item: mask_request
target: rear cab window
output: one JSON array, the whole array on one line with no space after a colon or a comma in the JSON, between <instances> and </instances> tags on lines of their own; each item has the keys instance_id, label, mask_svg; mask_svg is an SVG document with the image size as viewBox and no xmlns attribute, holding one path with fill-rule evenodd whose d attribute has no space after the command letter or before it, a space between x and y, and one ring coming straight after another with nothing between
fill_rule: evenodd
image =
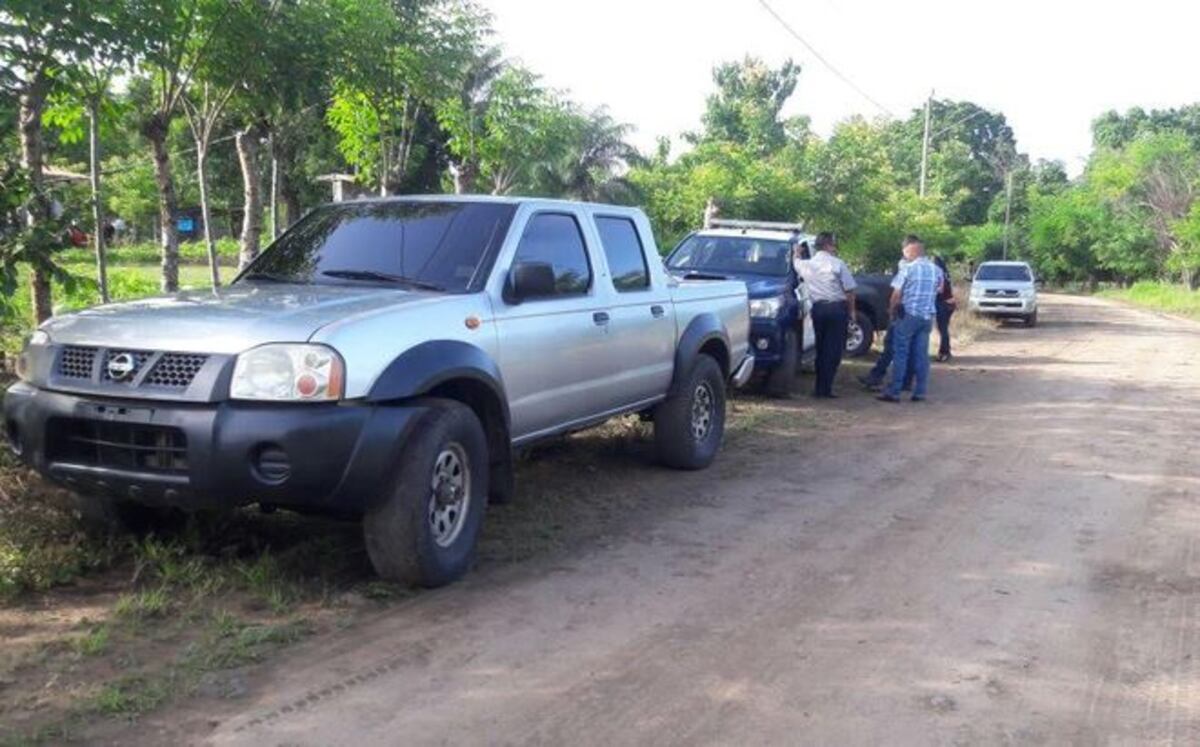
<instances>
[{"instance_id":1,"label":"rear cab window","mask_svg":"<svg viewBox=\"0 0 1200 747\"><path fill-rule=\"evenodd\" d=\"M611 276L613 287L619 292L626 292L644 290L650 287L650 277L643 244L635 224L630 218L617 216L596 216L595 222Z\"/></svg>"}]
</instances>

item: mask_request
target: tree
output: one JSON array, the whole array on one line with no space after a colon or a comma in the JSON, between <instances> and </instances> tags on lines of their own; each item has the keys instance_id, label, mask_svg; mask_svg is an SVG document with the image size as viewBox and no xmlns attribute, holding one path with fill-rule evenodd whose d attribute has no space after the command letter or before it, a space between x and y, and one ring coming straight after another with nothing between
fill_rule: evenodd
<instances>
[{"instance_id":1,"label":"tree","mask_svg":"<svg viewBox=\"0 0 1200 747\"><path fill-rule=\"evenodd\" d=\"M167 143L171 121L175 118L199 67L204 63L214 37L223 26L230 11L238 4L254 0L126 0L130 7L129 17L135 20L137 35L135 42L141 52L141 65L153 77L154 97L149 110L144 113L140 126L141 133L151 145L158 193L162 256L162 273L161 288L165 293L178 290L179 242L175 222L178 206L176 190Z\"/></svg>"},{"instance_id":2,"label":"tree","mask_svg":"<svg viewBox=\"0 0 1200 747\"><path fill-rule=\"evenodd\" d=\"M572 119L564 154L544 165L541 172L546 192L579 200L599 202L628 203L636 197L637 190L625 175L630 166L640 163L642 159L636 148L625 141L632 127L617 122L602 109L586 114L575 114Z\"/></svg>"},{"instance_id":3,"label":"tree","mask_svg":"<svg viewBox=\"0 0 1200 747\"><path fill-rule=\"evenodd\" d=\"M393 184L403 182L416 159L421 120L442 101L460 89L460 83L474 57L487 18L472 7L448 0L340 0L344 24L343 59L327 121L341 139L342 154L366 178L376 180L381 195L388 195Z\"/></svg>"},{"instance_id":4,"label":"tree","mask_svg":"<svg viewBox=\"0 0 1200 747\"><path fill-rule=\"evenodd\" d=\"M1020 165L1014 134L1003 114L988 110L970 101L934 100L930 106L931 138L928 172L929 194L941 194L947 220L954 226L977 225L987 221L989 209L998 196L1004 194L1007 171ZM914 188L918 187L925 115L924 107L914 110L907 119L890 124L886 131L887 147L898 183Z\"/></svg>"},{"instance_id":5,"label":"tree","mask_svg":"<svg viewBox=\"0 0 1200 747\"><path fill-rule=\"evenodd\" d=\"M1140 135L1122 150L1105 149L1099 152L1089 165L1088 180L1114 211L1139 220L1151 230L1155 237L1157 266L1165 269L1169 261L1189 286L1195 287L1200 280L1193 266L1181 257L1188 249L1176 234L1176 227L1187 218L1197 195L1197 188L1200 183L1200 156L1185 133L1174 131Z\"/></svg>"},{"instance_id":6,"label":"tree","mask_svg":"<svg viewBox=\"0 0 1200 747\"><path fill-rule=\"evenodd\" d=\"M776 151L787 142L787 123L780 119L781 110L796 88L800 71L800 66L788 60L777 70L773 70L759 59L748 56L739 62L726 62L713 69L713 78L718 90L708 97L702 121L704 126L700 139L707 141L721 141L739 143L756 155L766 155Z\"/></svg>"},{"instance_id":7,"label":"tree","mask_svg":"<svg viewBox=\"0 0 1200 747\"><path fill-rule=\"evenodd\" d=\"M447 134L446 146L452 157L451 169L455 192L462 194L476 191L481 170L479 142L487 136L486 128L488 111L491 105L492 85L506 68L499 47L488 47L477 54L468 67L457 94L447 97L438 107L438 121Z\"/></svg>"},{"instance_id":8,"label":"tree","mask_svg":"<svg viewBox=\"0 0 1200 747\"><path fill-rule=\"evenodd\" d=\"M561 155L569 137L572 124L571 113L563 102L538 84L537 76L521 67L509 66L494 80L490 94L490 103L484 117L483 128L476 142L481 177L490 185L493 194L507 194L519 187L530 187L539 169Z\"/></svg>"},{"instance_id":9,"label":"tree","mask_svg":"<svg viewBox=\"0 0 1200 747\"><path fill-rule=\"evenodd\" d=\"M51 286L52 264L49 255L56 243L46 228L52 223L51 201L45 187L42 115L56 77L72 58L83 58L90 48L101 43L113 29L109 21L111 4L103 0L6 0L0 16L0 89L18 100L18 126L21 155L20 163L25 175L21 192L27 199L22 208L28 230L21 254L32 264L31 291L34 319L40 323L52 314ZM9 183L18 178L9 174Z\"/></svg>"}]
</instances>

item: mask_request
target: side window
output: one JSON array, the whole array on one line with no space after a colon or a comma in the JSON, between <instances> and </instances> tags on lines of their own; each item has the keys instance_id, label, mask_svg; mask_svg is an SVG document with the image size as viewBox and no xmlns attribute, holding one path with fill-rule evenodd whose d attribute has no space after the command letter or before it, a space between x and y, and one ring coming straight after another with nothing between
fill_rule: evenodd
<instances>
[{"instance_id":1,"label":"side window","mask_svg":"<svg viewBox=\"0 0 1200 747\"><path fill-rule=\"evenodd\" d=\"M572 215L559 213L541 213L532 217L526 227L516 251L514 263L539 262L550 264L554 270L556 296L585 294L591 283L591 272L583 239L578 223Z\"/></svg>"},{"instance_id":2,"label":"side window","mask_svg":"<svg viewBox=\"0 0 1200 747\"><path fill-rule=\"evenodd\" d=\"M615 289L620 292L641 290L650 287L649 273L639 235L633 222L627 218L609 217L597 217L596 223Z\"/></svg>"}]
</instances>

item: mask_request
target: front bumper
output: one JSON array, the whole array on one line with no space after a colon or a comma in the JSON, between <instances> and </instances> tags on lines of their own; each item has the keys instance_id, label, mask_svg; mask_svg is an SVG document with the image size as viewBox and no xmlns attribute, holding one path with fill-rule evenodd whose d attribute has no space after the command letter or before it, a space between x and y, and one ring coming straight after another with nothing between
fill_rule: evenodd
<instances>
[{"instance_id":1,"label":"front bumper","mask_svg":"<svg viewBox=\"0 0 1200 747\"><path fill-rule=\"evenodd\" d=\"M751 318L750 338L751 350L753 354L755 368L761 371L765 371L778 365L782 361L783 339L783 326L778 318Z\"/></svg>"},{"instance_id":2,"label":"front bumper","mask_svg":"<svg viewBox=\"0 0 1200 747\"><path fill-rule=\"evenodd\" d=\"M753 375L755 368L755 358L752 354L747 353L740 363L735 369L730 378L734 388L743 388Z\"/></svg>"},{"instance_id":3,"label":"front bumper","mask_svg":"<svg viewBox=\"0 0 1200 747\"><path fill-rule=\"evenodd\" d=\"M255 502L346 512L364 511L388 478L400 448L423 410L418 407L367 406L354 403L286 405L233 402L185 403L78 396L17 383L6 392L3 405L4 429L11 447L26 464L55 481L82 494L113 496L151 505L170 505L187 509L228 508Z\"/></svg>"},{"instance_id":4,"label":"front bumper","mask_svg":"<svg viewBox=\"0 0 1200 747\"><path fill-rule=\"evenodd\" d=\"M1034 313L1037 309L1037 298L1004 297L992 298L986 297L972 297L969 301L969 309L973 312L986 315L1003 316L1024 316Z\"/></svg>"}]
</instances>

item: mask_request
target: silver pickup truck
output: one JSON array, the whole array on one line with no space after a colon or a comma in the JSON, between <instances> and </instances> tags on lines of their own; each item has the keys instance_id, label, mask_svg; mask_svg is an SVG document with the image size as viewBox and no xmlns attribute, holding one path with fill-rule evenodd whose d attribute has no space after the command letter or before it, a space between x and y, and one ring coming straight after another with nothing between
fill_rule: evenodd
<instances>
[{"instance_id":1,"label":"silver pickup truck","mask_svg":"<svg viewBox=\"0 0 1200 747\"><path fill-rule=\"evenodd\" d=\"M4 395L4 429L10 446L27 464L83 495L112 518L142 523L166 506L193 510L250 504L362 516L368 555L384 578L428 586L451 582L469 567L487 502L507 500L513 491L512 449L635 411L653 417L657 454L667 466L695 470L711 463L723 439L727 381L741 386L752 374L747 293L744 282L675 281L664 272L646 216L638 209L537 199L409 197L331 204L314 210L273 244L227 288L104 306L53 318L36 331L17 363L20 380Z\"/></svg>"}]
</instances>

